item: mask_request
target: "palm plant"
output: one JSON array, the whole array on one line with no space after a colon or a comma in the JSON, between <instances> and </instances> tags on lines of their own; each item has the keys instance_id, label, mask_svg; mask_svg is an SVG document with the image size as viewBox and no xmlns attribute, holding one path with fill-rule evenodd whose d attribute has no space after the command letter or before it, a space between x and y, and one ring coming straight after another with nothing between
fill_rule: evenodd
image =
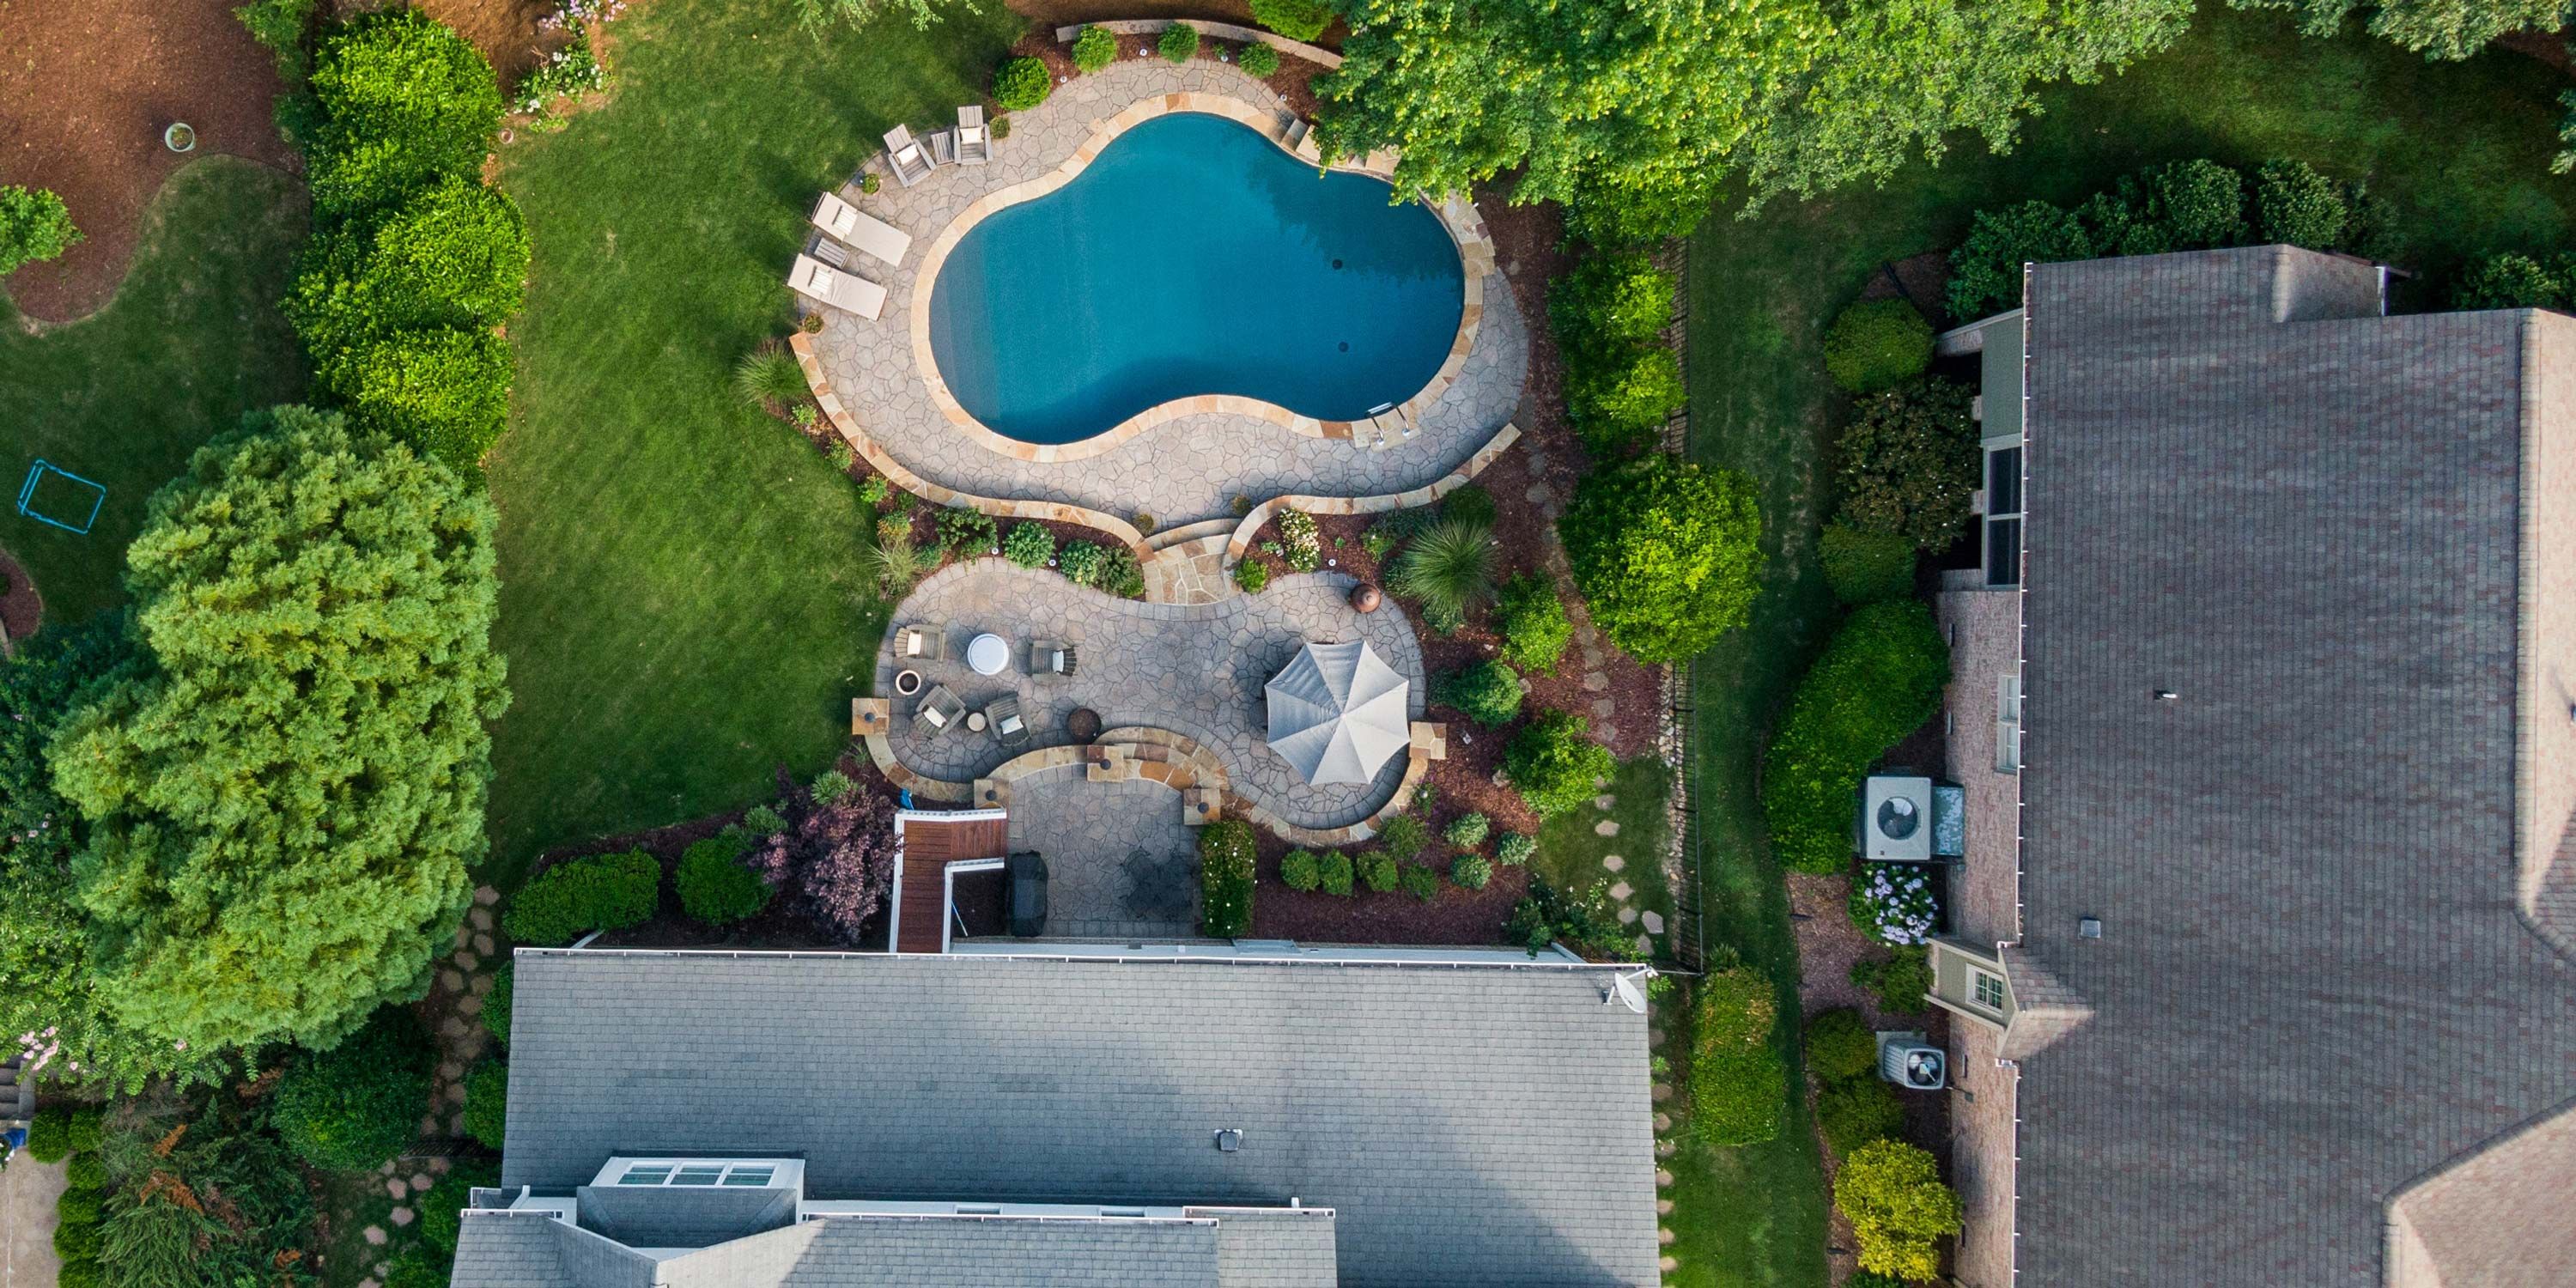
<instances>
[{"instance_id":1,"label":"palm plant","mask_svg":"<svg viewBox=\"0 0 2576 1288\"><path fill-rule=\"evenodd\" d=\"M776 403L791 403L805 395L808 388L801 366L792 352L771 342L748 353L736 363L733 380L738 393L748 404L766 409Z\"/></svg>"},{"instance_id":2,"label":"palm plant","mask_svg":"<svg viewBox=\"0 0 2576 1288\"><path fill-rule=\"evenodd\" d=\"M1396 593L1419 602L1425 621L1438 631L1453 632L1463 626L1468 610L1491 595L1499 553L1490 522L1469 517L1442 519L1412 541L1397 560L1388 581Z\"/></svg>"},{"instance_id":3,"label":"palm plant","mask_svg":"<svg viewBox=\"0 0 2576 1288\"><path fill-rule=\"evenodd\" d=\"M930 561L915 545L907 534L890 540L882 539L868 552L868 568L880 581L888 595L899 595L908 590L925 572Z\"/></svg>"}]
</instances>

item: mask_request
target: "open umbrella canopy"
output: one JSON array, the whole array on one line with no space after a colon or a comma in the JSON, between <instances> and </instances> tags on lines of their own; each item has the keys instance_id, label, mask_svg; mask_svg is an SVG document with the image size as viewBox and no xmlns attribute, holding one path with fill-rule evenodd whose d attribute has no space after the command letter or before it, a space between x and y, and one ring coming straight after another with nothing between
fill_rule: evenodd
<instances>
[{"instance_id":1,"label":"open umbrella canopy","mask_svg":"<svg viewBox=\"0 0 2576 1288\"><path fill-rule=\"evenodd\" d=\"M1408 716L1409 682L1385 663L1364 641L1336 644L1307 643L1266 687L1269 745L1312 784L1363 784L1371 781L1379 768L1409 744Z\"/></svg>"}]
</instances>

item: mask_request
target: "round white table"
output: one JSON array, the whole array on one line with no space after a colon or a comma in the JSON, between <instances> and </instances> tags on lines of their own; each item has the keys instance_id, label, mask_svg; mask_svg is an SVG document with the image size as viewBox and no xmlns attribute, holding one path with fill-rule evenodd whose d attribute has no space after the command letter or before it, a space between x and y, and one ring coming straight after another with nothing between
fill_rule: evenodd
<instances>
[{"instance_id":1,"label":"round white table","mask_svg":"<svg viewBox=\"0 0 2576 1288\"><path fill-rule=\"evenodd\" d=\"M976 635L969 643L966 650L966 660L970 668L980 675L993 676L1002 673L1008 665L1009 647L1000 636L989 633Z\"/></svg>"}]
</instances>

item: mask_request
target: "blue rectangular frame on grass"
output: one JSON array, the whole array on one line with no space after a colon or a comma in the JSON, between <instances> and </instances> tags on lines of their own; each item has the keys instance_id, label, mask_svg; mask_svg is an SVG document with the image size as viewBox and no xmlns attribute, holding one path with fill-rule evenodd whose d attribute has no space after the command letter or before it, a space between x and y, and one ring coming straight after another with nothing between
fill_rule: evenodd
<instances>
[{"instance_id":1,"label":"blue rectangular frame on grass","mask_svg":"<svg viewBox=\"0 0 2576 1288\"><path fill-rule=\"evenodd\" d=\"M106 489L100 484L69 472L39 457L34 463L23 481L17 502L17 512L21 515L78 534L87 535L103 505ZM59 478L91 492L89 511L76 524L39 511L33 504L37 490L48 477Z\"/></svg>"}]
</instances>

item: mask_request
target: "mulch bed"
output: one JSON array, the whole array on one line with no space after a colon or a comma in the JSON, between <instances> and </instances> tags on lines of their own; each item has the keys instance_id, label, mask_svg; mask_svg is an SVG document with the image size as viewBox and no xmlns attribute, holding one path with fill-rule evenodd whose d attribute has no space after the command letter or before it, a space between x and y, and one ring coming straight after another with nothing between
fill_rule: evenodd
<instances>
[{"instance_id":1,"label":"mulch bed","mask_svg":"<svg viewBox=\"0 0 2576 1288\"><path fill-rule=\"evenodd\" d=\"M9 56L0 62L0 181L51 190L62 196L85 239L57 260L22 268L4 281L21 312L42 322L63 323L93 313L113 296L136 246L143 210L168 177L195 156L226 153L292 172L301 166L272 123L273 104L280 91L273 58L230 14L239 0L87 0L11 5L6 22ZM184 120L197 131L197 150L188 156L171 153L162 142L163 129Z\"/></svg>"},{"instance_id":2,"label":"mulch bed","mask_svg":"<svg viewBox=\"0 0 2576 1288\"><path fill-rule=\"evenodd\" d=\"M505 90L553 51L569 41L568 33L539 32L538 21L559 9L554 0L415 0L415 7L465 37L492 63ZM340 7L350 9L379 7L371 0L362 4L347 0L340 0Z\"/></svg>"},{"instance_id":3,"label":"mulch bed","mask_svg":"<svg viewBox=\"0 0 2576 1288\"><path fill-rule=\"evenodd\" d=\"M1283 52L1279 69L1264 82L1285 99L1290 110L1311 121L1319 104L1310 83L1326 69ZM1036 57L1045 62L1059 85L1080 74L1072 60L1070 46L1055 40L1053 23L1045 23L1022 36L1009 51L1015 56ZM1229 53L1242 47L1239 43L1208 38L1202 40L1197 58L1214 61L1219 52ZM1120 36L1121 59L1132 60L1140 46L1150 48L1156 39L1151 36ZM1106 16L1118 18L1146 18L1166 16L1208 18L1213 16L1192 10L1167 14L1141 10ZM1251 25L1248 15L1213 18L1217 20Z\"/></svg>"},{"instance_id":4,"label":"mulch bed","mask_svg":"<svg viewBox=\"0 0 2576 1288\"><path fill-rule=\"evenodd\" d=\"M0 550L0 582L5 582L5 589L0 589L0 628L11 641L22 639L34 633L42 623L43 607L41 594L22 564L4 550Z\"/></svg>"}]
</instances>

